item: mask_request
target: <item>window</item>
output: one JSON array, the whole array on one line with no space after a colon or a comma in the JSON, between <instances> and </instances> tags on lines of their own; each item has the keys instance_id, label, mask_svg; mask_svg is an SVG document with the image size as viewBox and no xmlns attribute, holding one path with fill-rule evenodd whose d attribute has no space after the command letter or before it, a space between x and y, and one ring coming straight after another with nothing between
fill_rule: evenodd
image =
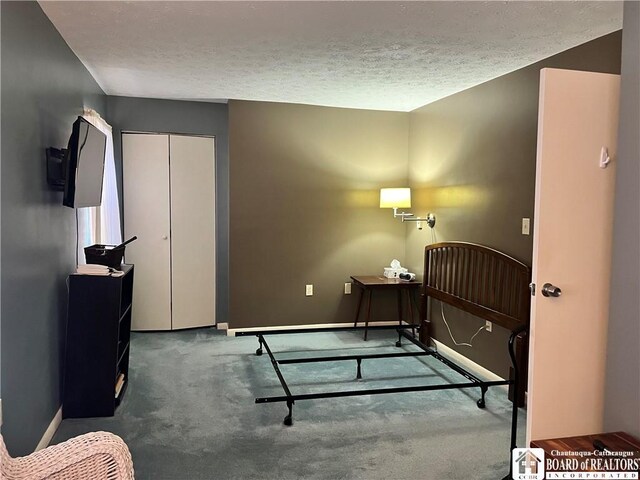
<instances>
[{"instance_id":1,"label":"window","mask_svg":"<svg viewBox=\"0 0 640 480\"><path fill-rule=\"evenodd\" d=\"M82 116L106 135L105 165L104 172L101 206L76 209L78 224L78 247L77 255L78 263L85 263L83 247L95 244L105 244L116 245L122 242L122 236L120 218L120 212L117 189L112 130L111 126L95 111L91 109L85 109Z\"/></svg>"}]
</instances>

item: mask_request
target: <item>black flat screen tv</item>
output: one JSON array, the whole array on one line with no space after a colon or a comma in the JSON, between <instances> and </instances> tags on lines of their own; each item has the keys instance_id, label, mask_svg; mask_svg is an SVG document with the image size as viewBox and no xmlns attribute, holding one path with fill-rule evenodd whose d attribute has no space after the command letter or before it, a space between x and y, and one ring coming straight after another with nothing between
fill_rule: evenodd
<instances>
[{"instance_id":1,"label":"black flat screen tv","mask_svg":"<svg viewBox=\"0 0 640 480\"><path fill-rule=\"evenodd\" d=\"M63 205L74 208L99 206L101 204L106 146L106 135L82 117L78 117L74 123L72 133L68 143L66 165L65 184L63 200Z\"/></svg>"}]
</instances>

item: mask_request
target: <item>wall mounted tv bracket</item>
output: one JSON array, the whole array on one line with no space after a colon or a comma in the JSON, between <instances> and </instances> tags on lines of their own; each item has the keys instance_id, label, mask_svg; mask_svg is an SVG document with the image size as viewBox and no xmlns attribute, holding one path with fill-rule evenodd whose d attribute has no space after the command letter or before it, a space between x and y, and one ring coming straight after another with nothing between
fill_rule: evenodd
<instances>
[{"instance_id":1,"label":"wall mounted tv bracket","mask_svg":"<svg viewBox=\"0 0 640 480\"><path fill-rule=\"evenodd\" d=\"M66 170L66 158L68 151L67 149L61 149L50 147L46 149L46 161L47 183L51 188L53 190L63 191L65 186Z\"/></svg>"}]
</instances>

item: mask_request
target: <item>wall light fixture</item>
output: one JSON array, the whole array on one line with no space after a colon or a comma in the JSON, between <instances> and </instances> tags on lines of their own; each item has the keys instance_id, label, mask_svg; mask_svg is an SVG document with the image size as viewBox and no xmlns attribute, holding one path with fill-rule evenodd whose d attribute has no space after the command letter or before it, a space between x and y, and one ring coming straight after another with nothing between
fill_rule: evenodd
<instances>
[{"instance_id":1,"label":"wall light fixture","mask_svg":"<svg viewBox=\"0 0 640 480\"><path fill-rule=\"evenodd\" d=\"M431 229L435 226L436 218L433 213L428 213L425 218L415 217L414 214L407 212L398 212L399 208L411 208L411 192L410 188L405 187L403 188L384 188L380 189L380 208L393 208L393 212L394 218L401 218L401 222L410 221L418 222L418 228L421 229L421 222L426 222Z\"/></svg>"}]
</instances>

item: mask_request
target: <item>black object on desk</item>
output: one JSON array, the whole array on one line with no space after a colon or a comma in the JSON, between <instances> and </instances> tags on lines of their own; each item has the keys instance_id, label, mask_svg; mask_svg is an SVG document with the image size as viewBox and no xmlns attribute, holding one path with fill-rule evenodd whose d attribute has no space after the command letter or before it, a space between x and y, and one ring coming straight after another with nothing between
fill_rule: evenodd
<instances>
[{"instance_id":1,"label":"black object on desk","mask_svg":"<svg viewBox=\"0 0 640 480\"><path fill-rule=\"evenodd\" d=\"M85 256L87 264L97 264L107 266L116 269L120 269L125 250L126 245L136 240L138 236L135 236L116 246L111 245L97 244L89 246L84 248Z\"/></svg>"}]
</instances>

